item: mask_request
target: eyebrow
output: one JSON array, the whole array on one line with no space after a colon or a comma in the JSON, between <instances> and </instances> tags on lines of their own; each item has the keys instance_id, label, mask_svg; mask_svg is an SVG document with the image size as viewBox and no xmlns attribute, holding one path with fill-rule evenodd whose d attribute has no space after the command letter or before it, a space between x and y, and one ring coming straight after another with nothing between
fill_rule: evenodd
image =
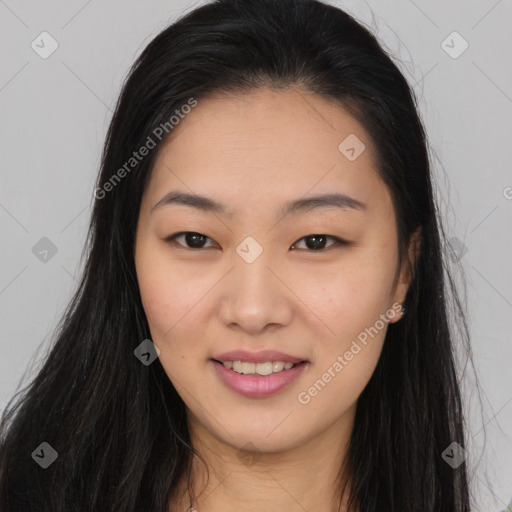
<instances>
[{"instance_id":1,"label":"eyebrow","mask_svg":"<svg viewBox=\"0 0 512 512\"><path fill-rule=\"evenodd\" d=\"M281 215L296 214L316 209L325 208L337 208L345 210L349 209L354 210L363 211L367 210L367 205L364 203L343 193L328 193L325 194L303 198L286 203L282 209ZM150 213L157 209L174 204L188 206L203 211L229 216L233 215L224 205L210 198L195 194L191 194L175 190L168 193L153 206Z\"/></svg>"}]
</instances>

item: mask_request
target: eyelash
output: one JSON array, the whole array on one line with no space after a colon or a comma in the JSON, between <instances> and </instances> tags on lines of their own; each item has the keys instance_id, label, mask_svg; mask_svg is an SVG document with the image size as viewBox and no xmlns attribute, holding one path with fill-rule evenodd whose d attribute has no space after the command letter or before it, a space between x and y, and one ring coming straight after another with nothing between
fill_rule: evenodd
<instances>
[{"instance_id":1,"label":"eyelash","mask_svg":"<svg viewBox=\"0 0 512 512\"><path fill-rule=\"evenodd\" d=\"M304 249L307 251L312 253L325 252L330 249L339 246L346 246L350 243L338 237L317 233L304 236L292 245L294 245L303 240L311 237L318 236L325 237L331 239L335 241L335 243L325 248L316 250L310 249ZM186 231L184 232L179 232L169 236L170 237L165 238L165 242L177 244L180 248L193 251L200 251L205 248L193 248L185 246L174 241L181 236L189 234L199 235L208 239L208 240L212 240L201 233L195 232Z\"/></svg>"}]
</instances>

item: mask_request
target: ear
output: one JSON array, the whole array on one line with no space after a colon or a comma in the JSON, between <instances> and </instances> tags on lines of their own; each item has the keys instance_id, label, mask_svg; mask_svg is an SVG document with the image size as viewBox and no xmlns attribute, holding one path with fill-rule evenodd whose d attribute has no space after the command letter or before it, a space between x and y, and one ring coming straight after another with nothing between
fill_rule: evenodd
<instances>
[{"instance_id":1,"label":"ear","mask_svg":"<svg viewBox=\"0 0 512 512\"><path fill-rule=\"evenodd\" d=\"M403 304L405 300L409 287L413 279L413 275L412 270L421 250L422 233L420 225L412 234L409 240L407 258L403 261L399 276L396 285L392 301L392 304ZM393 323L399 320L403 316L399 314L392 319L391 318L389 323Z\"/></svg>"}]
</instances>

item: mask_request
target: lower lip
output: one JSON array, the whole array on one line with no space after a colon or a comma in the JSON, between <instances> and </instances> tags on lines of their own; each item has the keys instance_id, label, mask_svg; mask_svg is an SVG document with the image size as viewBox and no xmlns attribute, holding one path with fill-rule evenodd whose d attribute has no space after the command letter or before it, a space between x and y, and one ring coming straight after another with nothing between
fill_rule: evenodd
<instances>
[{"instance_id":1,"label":"lower lip","mask_svg":"<svg viewBox=\"0 0 512 512\"><path fill-rule=\"evenodd\" d=\"M260 376L241 374L227 368L222 363L211 360L218 375L225 385L234 391L245 396L256 397L265 397L276 393L298 378L308 363L304 362L297 365L287 370L265 376Z\"/></svg>"}]
</instances>

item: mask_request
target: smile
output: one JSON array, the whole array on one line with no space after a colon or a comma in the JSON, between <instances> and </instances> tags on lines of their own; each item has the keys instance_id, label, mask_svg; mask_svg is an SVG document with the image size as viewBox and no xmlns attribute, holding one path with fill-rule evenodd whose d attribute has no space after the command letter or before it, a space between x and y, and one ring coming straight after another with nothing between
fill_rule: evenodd
<instances>
[{"instance_id":1,"label":"smile","mask_svg":"<svg viewBox=\"0 0 512 512\"><path fill-rule=\"evenodd\" d=\"M245 396L257 398L270 396L285 388L298 378L309 365L306 361L296 363L279 361L252 362L232 361L226 361L222 362L213 359L209 361L213 366L217 375L220 379L228 388L237 393Z\"/></svg>"},{"instance_id":2,"label":"smile","mask_svg":"<svg viewBox=\"0 0 512 512\"><path fill-rule=\"evenodd\" d=\"M253 363L255 362L229 361L222 362L225 368L230 369L241 374L266 376L274 373L278 373L290 369L295 366L293 363L280 361L272 361Z\"/></svg>"}]
</instances>

